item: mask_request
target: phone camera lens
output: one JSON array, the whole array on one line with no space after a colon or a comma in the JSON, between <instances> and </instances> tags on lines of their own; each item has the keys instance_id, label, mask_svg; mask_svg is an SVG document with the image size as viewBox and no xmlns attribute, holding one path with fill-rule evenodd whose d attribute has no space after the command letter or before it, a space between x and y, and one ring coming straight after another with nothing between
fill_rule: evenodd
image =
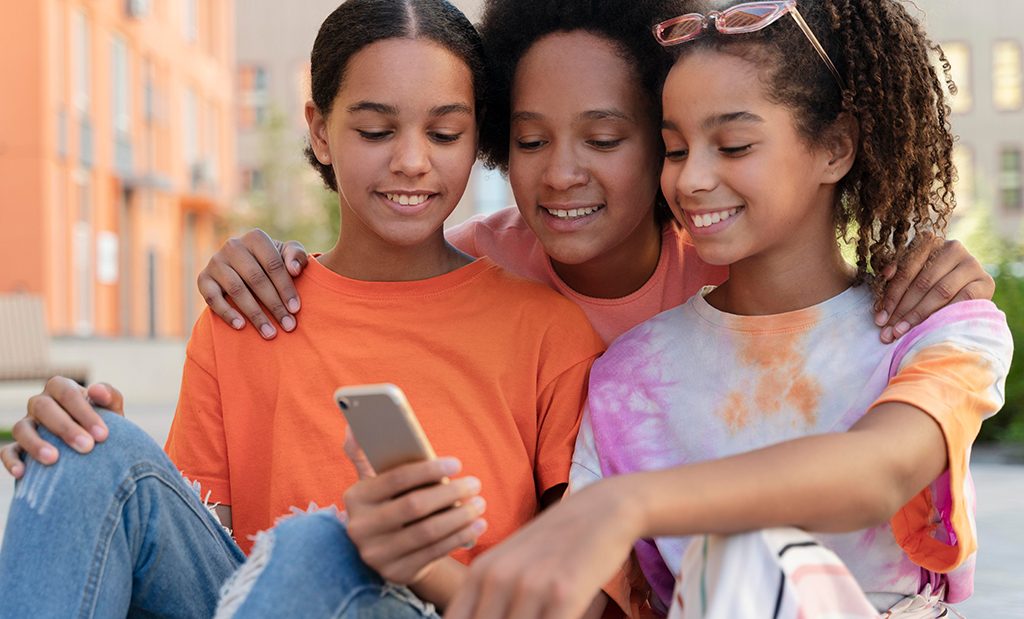
<instances>
[{"instance_id":1,"label":"phone camera lens","mask_svg":"<svg viewBox=\"0 0 1024 619\"><path fill-rule=\"evenodd\" d=\"M338 399L338 404L342 410L349 410L350 406L350 404L347 398L342 398Z\"/></svg>"}]
</instances>

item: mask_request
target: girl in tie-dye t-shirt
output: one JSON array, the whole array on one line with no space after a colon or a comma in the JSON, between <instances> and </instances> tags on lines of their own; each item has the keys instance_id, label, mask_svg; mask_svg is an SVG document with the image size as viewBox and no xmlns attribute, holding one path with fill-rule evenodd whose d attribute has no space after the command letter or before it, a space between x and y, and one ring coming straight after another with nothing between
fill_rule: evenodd
<instances>
[{"instance_id":1,"label":"girl in tie-dye t-shirt","mask_svg":"<svg viewBox=\"0 0 1024 619\"><path fill-rule=\"evenodd\" d=\"M1001 407L1012 345L1004 314L988 301L970 301L944 308L894 346L879 343L869 318L879 287L871 273L904 255L913 241L941 231L953 208L952 142L940 79L928 57L933 45L898 0L822 0L812 3L780 2L693 2L693 11L654 28L660 42L680 52L663 91L665 158L661 189L707 263L730 266L729 280L642 324L618 338L592 368L586 417L577 442L569 495L473 568L469 585L449 613L458 619L475 603L497 604L487 591L532 591L535 583L558 582L536 595L510 593L498 604L573 615L634 548L657 610L691 618L940 616L971 592L976 541L968 457L982 421ZM843 259L836 235L854 238L854 265Z\"/></svg>"}]
</instances>

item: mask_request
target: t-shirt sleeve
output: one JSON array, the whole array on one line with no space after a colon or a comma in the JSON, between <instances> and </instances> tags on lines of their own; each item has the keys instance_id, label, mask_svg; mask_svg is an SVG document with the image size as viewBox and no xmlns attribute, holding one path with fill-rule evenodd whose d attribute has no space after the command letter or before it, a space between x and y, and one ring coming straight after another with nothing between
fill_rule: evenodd
<instances>
[{"instance_id":1,"label":"t-shirt sleeve","mask_svg":"<svg viewBox=\"0 0 1024 619\"><path fill-rule=\"evenodd\" d=\"M178 403L164 450L188 480L199 483L203 497L209 492L209 501L231 506L227 450L213 342L211 314L208 309L201 315L194 328L186 350L186 357Z\"/></svg>"},{"instance_id":2,"label":"t-shirt sleeve","mask_svg":"<svg viewBox=\"0 0 1024 619\"><path fill-rule=\"evenodd\" d=\"M445 230L445 237L447 241L461 251L475 257L480 257L481 253L476 241L477 231L479 227L483 225L483 215L477 215L463 222Z\"/></svg>"},{"instance_id":3,"label":"t-shirt sleeve","mask_svg":"<svg viewBox=\"0 0 1024 619\"><path fill-rule=\"evenodd\" d=\"M548 325L542 345L543 355L539 380L537 411L538 415L538 433L534 471L538 496L556 485L567 483L573 450L585 401L591 364L604 349L604 344L594 331L580 309L567 300L559 299L569 311L556 312L557 319Z\"/></svg>"},{"instance_id":4,"label":"t-shirt sleeve","mask_svg":"<svg viewBox=\"0 0 1024 619\"><path fill-rule=\"evenodd\" d=\"M948 461L948 470L902 508L891 520L893 531L902 548L915 563L933 572L949 572L964 562L976 549L973 488L968 469L971 448L983 420L995 414L1003 406L1005 386L1013 345L1004 314L988 301L973 301L956 304L938 312L917 328L921 333L900 360L898 370L874 405L890 402L909 404L929 414L939 425L945 438ZM913 331L904 337L915 337Z\"/></svg>"},{"instance_id":5,"label":"t-shirt sleeve","mask_svg":"<svg viewBox=\"0 0 1024 619\"><path fill-rule=\"evenodd\" d=\"M598 459L596 445L592 428L589 409L585 409L579 431L577 436L571 464L569 486L569 494L574 493L599 480L603 477Z\"/></svg>"}]
</instances>

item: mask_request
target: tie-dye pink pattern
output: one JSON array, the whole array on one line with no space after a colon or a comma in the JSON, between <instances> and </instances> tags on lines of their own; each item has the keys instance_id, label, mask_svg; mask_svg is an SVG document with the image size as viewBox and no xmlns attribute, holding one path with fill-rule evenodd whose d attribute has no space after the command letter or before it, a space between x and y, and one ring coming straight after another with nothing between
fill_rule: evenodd
<instances>
[{"instance_id":1,"label":"tie-dye pink pattern","mask_svg":"<svg viewBox=\"0 0 1024 619\"><path fill-rule=\"evenodd\" d=\"M865 290L852 289L822 305L779 317L757 317L753 320L716 313L700 296L635 328L616 341L593 367L588 400L590 430L599 462L588 464L605 476L663 468L725 456L804 435L849 429L882 393L904 356L918 351L912 345L935 331L956 326L966 316L958 310L979 301L947 308L906 336L900 346L883 346L871 321L871 297ZM933 574L914 564L899 545L889 524L847 534L820 534L821 541L841 556L866 591L914 595L926 584L945 585L949 602L969 596L973 580L973 555L949 575ZM660 600L670 601L675 572L689 539L685 537L641 541L636 547L639 562ZM948 516L952 501L946 476L931 486L934 508L930 535L949 545L958 543ZM963 488L962 497L973 511L973 488ZM990 303L986 318L998 322L1000 314Z\"/></svg>"}]
</instances>

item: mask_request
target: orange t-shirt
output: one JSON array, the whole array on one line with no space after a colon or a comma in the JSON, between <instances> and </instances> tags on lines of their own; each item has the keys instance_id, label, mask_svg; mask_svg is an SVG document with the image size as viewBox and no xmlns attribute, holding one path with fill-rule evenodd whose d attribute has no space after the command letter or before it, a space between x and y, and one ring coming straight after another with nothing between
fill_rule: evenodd
<instances>
[{"instance_id":1,"label":"orange t-shirt","mask_svg":"<svg viewBox=\"0 0 1024 619\"><path fill-rule=\"evenodd\" d=\"M460 457L464 474L480 478L489 527L474 549L452 554L464 562L502 540L536 514L541 493L567 481L590 365L604 346L578 307L547 288L509 274L485 257L456 271L428 280L405 282L363 282L339 276L313 260L296 286L303 301L302 328L266 343L253 329L236 332L206 310L198 320L189 343L178 406L165 449L187 478L200 482L212 501L231 506L235 535L244 552L251 548L250 536L273 525L276 518L311 503L341 505L342 492L357 479L355 469L342 452L345 422L331 395L341 385L390 382L402 387L437 454Z\"/></svg>"}]
</instances>

